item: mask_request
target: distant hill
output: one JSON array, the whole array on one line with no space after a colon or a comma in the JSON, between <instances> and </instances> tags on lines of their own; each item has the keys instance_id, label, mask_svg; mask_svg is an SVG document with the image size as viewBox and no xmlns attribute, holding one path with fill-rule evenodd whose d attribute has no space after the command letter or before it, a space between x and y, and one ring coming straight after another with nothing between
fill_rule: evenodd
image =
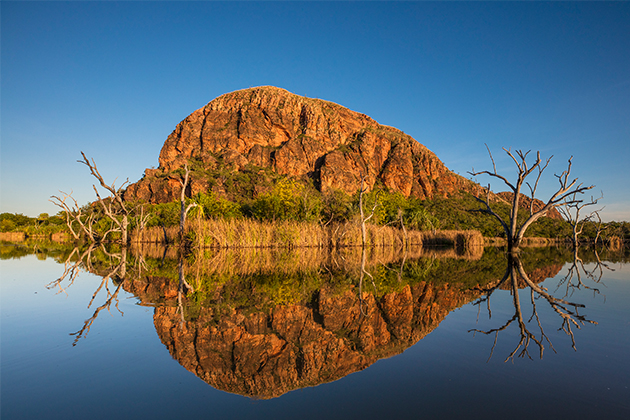
<instances>
[{"instance_id":1,"label":"distant hill","mask_svg":"<svg viewBox=\"0 0 630 420\"><path fill-rule=\"evenodd\" d=\"M228 195L227 180L239 173L246 173L253 184L262 183L268 175L289 176L310 181L321 193L334 188L352 194L359 190L362 175L369 190L378 185L405 195L420 198L448 197L462 191L474 191L475 183L450 171L431 151L414 139L397 129L379 124L368 116L327 101L302 97L276 87L265 86L236 91L216 98L184 119L167 138L161 150L158 169L147 169L141 180L129 186L125 194L125 199L139 199L153 203L169 202L178 197L181 190L178 171L188 161L193 170L189 194L211 190L220 195ZM254 184L250 190L251 195L265 189Z\"/></svg>"}]
</instances>

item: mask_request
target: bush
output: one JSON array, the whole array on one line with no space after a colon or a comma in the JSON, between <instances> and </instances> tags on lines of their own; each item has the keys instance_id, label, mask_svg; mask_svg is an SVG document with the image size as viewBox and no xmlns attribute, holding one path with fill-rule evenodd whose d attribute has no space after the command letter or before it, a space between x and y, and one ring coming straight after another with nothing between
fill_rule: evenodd
<instances>
[{"instance_id":1,"label":"bush","mask_svg":"<svg viewBox=\"0 0 630 420\"><path fill-rule=\"evenodd\" d=\"M273 220L315 221L319 220L321 211L321 199L317 193L307 186L293 179L285 178L277 182L273 189L269 193L261 194L252 204L250 210L252 216L260 220Z\"/></svg>"},{"instance_id":2,"label":"bush","mask_svg":"<svg viewBox=\"0 0 630 420\"><path fill-rule=\"evenodd\" d=\"M202 207L203 211L203 215L207 218L216 218L220 217L228 219L244 217L240 205L226 199L219 197L211 191L206 194L202 193L197 194L194 198L194 201Z\"/></svg>"}]
</instances>

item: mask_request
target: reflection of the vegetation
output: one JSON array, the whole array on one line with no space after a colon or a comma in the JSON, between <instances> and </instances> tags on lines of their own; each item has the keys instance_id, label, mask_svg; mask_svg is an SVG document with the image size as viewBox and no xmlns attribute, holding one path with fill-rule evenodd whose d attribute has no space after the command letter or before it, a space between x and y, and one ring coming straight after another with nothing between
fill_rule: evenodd
<instances>
[{"instance_id":1,"label":"reflection of the vegetation","mask_svg":"<svg viewBox=\"0 0 630 420\"><path fill-rule=\"evenodd\" d=\"M522 339L512 354L526 355L529 342L536 342L542 352L542 342L547 339L535 311L530 319L541 329L538 335L531 334L521 307L518 288L528 287L535 306L534 294L543 297L562 318L565 329L588 320L578 313L579 304L551 296L539 283L558 274L565 263L576 263L572 250L557 248L533 248L507 266L505 256L501 249L487 248L482 252L442 250L377 248L361 252L361 248L349 248L333 252L321 249L205 250L182 257L177 250L159 248L125 249L108 249L102 246L55 251L54 258L64 266L63 274L48 287L65 293L76 280L79 271L84 270L100 275L102 280L88 305L100 305L75 335L75 343L87 334L101 310L117 308L120 288L135 295L143 305L154 306L154 325L160 338L171 354L180 364L217 389L258 398L271 398L295 389L331 381L365 368L381 358L399 354L432 331L454 309L470 302L489 303L491 294L498 289L512 289L516 314L501 327L483 332L496 335L511 324L519 325ZM588 251L580 255L583 262L625 260L626 254L598 254ZM2 256L12 253L0 247ZM576 288L576 280L566 279Z\"/></svg>"}]
</instances>

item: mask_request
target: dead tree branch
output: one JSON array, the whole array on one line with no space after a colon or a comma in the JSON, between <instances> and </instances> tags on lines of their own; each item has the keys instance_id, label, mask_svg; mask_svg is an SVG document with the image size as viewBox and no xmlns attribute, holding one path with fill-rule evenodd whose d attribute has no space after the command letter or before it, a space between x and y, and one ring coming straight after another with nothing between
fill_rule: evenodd
<instances>
[{"instance_id":1,"label":"dead tree branch","mask_svg":"<svg viewBox=\"0 0 630 420\"><path fill-rule=\"evenodd\" d=\"M490 207L490 187L488 187L485 201L477 196L477 201L481 202L486 208L478 210L490 214L498 220L505 231L510 252L518 251L522 238L530 225L553 209L562 205L574 203L575 199L569 198L593 188L593 185L587 187L577 183L577 179L569 180L572 163L572 156L568 161L568 168L559 175L555 175L559 179L560 186L554 194L538 209L534 209L535 194L543 172L547 168L552 157L543 162L538 151L535 160L531 166L527 161L527 157L530 151L525 152L518 150L513 153L510 149L502 148L514 162L518 170L518 175L515 183L510 182L506 177L498 173L494 159L487 145L486 145L493 167L493 171L472 171L468 173L473 176L486 175L501 180L513 193L509 220L505 221ZM518 213L520 208L521 192L524 183L528 185L531 194L530 198L529 215L522 225L518 225ZM535 182L530 184L525 180L535 171L537 171Z\"/></svg>"},{"instance_id":2,"label":"dead tree branch","mask_svg":"<svg viewBox=\"0 0 630 420\"><path fill-rule=\"evenodd\" d=\"M180 244L184 244L184 235L186 218L189 211L193 208L199 205L196 203L192 202L186 205L186 190L188 185L190 172L187 163L184 168L185 170L184 179L179 181L182 187L181 189L180 202L180 226L179 230Z\"/></svg>"},{"instance_id":3,"label":"dead tree branch","mask_svg":"<svg viewBox=\"0 0 630 420\"><path fill-rule=\"evenodd\" d=\"M365 217L363 205L363 195L367 190L364 186L365 177L362 173L361 177L361 181L359 195L359 206L361 222L362 246L364 249L366 245L366 222L370 220L374 215L376 209L378 205L378 196L375 200L371 212L369 216Z\"/></svg>"},{"instance_id":4,"label":"dead tree branch","mask_svg":"<svg viewBox=\"0 0 630 420\"><path fill-rule=\"evenodd\" d=\"M115 231L121 232L121 242L126 245L128 240L129 211L122 197L124 188L129 182L128 178L120 187L116 188L115 181L110 185L105 182L96 165L92 158L91 162L81 150L82 159L77 161L88 167L93 177L97 179L101 187L109 192L110 196L106 198L107 203L103 200L98 192L97 186L93 184L93 188L105 214L115 225L116 229L110 229L105 235Z\"/></svg>"},{"instance_id":5,"label":"dead tree branch","mask_svg":"<svg viewBox=\"0 0 630 420\"><path fill-rule=\"evenodd\" d=\"M603 192L599 198L595 198L591 197L590 201L585 202L577 197L575 193L570 196L566 197L563 205L557 208L560 213L570 225L572 229L572 242L574 247L579 246L579 236L583 231L584 225L588 222L592 221L595 217L599 218L601 225L601 219L599 216L599 212L603 209L596 210L583 217L580 216L581 211L586 207L596 205L603 197Z\"/></svg>"},{"instance_id":6,"label":"dead tree branch","mask_svg":"<svg viewBox=\"0 0 630 420\"><path fill-rule=\"evenodd\" d=\"M62 209L66 219L66 224L71 234L74 238L76 240L80 239L80 233L83 232L90 242L95 242L95 235L93 231L94 216L92 213L87 216L83 216L83 210L72 196L72 190L70 195L60 190L61 196L51 196L49 201ZM74 226L75 222L79 226L79 230L75 230ZM72 204L69 205L65 202L69 199L72 200Z\"/></svg>"}]
</instances>

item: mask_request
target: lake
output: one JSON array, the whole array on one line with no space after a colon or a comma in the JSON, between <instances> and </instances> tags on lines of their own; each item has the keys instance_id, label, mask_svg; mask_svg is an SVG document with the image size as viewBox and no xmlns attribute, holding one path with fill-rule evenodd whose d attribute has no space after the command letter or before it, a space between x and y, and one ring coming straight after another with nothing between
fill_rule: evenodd
<instances>
[{"instance_id":1,"label":"lake","mask_svg":"<svg viewBox=\"0 0 630 420\"><path fill-rule=\"evenodd\" d=\"M124 251L113 248L69 248L52 243L0 245L1 293L1 419L148 418L348 419L413 418L469 419L524 418L630 419L630 269L627 252L586 249L534 248L525 250L518 260L508 260L501 249L455 250L390 249L325 251L321 250L198 251L182 257L176 249L149 247Z\"/></svg>"}]
</instances>

